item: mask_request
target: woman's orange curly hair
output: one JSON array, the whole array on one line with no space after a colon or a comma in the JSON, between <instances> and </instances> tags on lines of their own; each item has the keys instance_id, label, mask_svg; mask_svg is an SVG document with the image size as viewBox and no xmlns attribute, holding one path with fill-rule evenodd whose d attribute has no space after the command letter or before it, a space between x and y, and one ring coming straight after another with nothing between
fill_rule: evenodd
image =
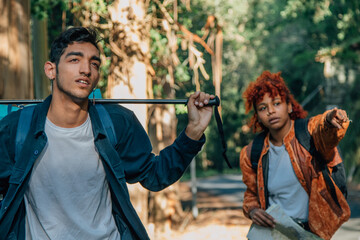
<instances>
[{"instance_id":1,"label":"woman's orange curly hair","mask_svg":"<svg viewBox=\"0 0 360 240\"><path fill-rule=\"evenodd\" d=\"M290 118L293 120L300 118L305 118L307 115L307 113L302 107L294 98L290 91L286 85L282 77L280 76L281 72L276 73L272 73L268 71L264 71L254 82L251 82L243 94L243 98L245 99L245 105L246 113L249 113L252 108L254 109L254 113L249 122L249 127L252 127L254 132L256 132L259 130L267 130L258 120L255 106L261 101L266 93L269 93L272 98L276 97L278 94L282 100L292 104L292 111L290 114Z\"/></svg>"}]
</instances>

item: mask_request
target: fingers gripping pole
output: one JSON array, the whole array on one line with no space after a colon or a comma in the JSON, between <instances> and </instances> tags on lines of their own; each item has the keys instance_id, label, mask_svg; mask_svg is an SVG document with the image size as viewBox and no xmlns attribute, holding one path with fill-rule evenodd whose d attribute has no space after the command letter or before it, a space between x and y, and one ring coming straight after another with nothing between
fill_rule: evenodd
<instances>
[{"instance_id":1,"label":"fingers gripping pole","mask_svg":"<svg viewBox=\"0 0 360 240\"><path fill-rule=\"evenodd\" d=\"M216 97L213 99L209 99L208 105L207 103L206 106L214 106L218 107L220 104L220 98L219 100L218 96L214 96ZM188 98L185 103L186 106L188 102Z\"/></svg>"}]
</instances>

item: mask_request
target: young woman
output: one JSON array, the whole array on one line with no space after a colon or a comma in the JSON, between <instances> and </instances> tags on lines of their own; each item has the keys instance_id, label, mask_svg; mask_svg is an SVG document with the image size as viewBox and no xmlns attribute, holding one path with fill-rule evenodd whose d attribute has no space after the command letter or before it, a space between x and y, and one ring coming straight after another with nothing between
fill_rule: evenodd
<instances>
[{"instance_id":1,"label":"young woman","mask_svg":"<svg viewBox=\"0 0 360 240\"><path fill-rule=\"evenodd\" d=\"M350 210L345 198L336 186L336 193L340 206L338 206L332 198L320 169L321 162L313 157L299 142L295 135L294 120L306 117L306 113L293 97L279 73L272 73L265 70L255 81L251 83L243 94L247 114L252 108L254 112L249 124L255 132L264 131L266 135L256 170L251 162L251 150L253 142L242 149L240 156L240 165L243 175L243 180L247 187L244 197L243 209L245 215L257 225L274 228L277 220L264 211L273 204L278 205L292 218L307 230L325 239L329 239L336 231L350 216ZM322 160L329 168L331 173L333 167L342 161L336 147L345 134L349 124L349 120L345 111L335 108L309 119L307 128L312 138L317 151L321 154Z\"/></svg>"}]
</instances>

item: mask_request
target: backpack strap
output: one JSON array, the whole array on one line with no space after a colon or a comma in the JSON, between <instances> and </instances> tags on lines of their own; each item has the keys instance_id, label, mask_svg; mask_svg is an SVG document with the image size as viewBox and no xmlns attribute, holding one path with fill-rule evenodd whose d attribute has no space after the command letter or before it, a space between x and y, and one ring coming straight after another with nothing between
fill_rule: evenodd
<instances>
[{"instance_id":1,"label":"backpack strap","mask_svg":"<svg viewBox=\"0 0 360 240\"><path fill-rule=\"evenodd\" d=\"M113 123L108 112L102 104L96 104L95 107L97 111L101 121L103 127L106 132L107 136L108 136L109 140L113 147L115 147L116 143L116 135Z\"/></svg>"},{"instance_id":2,"label":"backpack strap","mask_svg":"<svg viewBox=\"0 0 360 240\"><path fill-rule=\"evenodd\" d=\"M320 161L322 174L326 183L330 190L330 193L332 197L336 204L340 207L340 204L337 197L336 192L335 186L329 174L330 172L326 164L322 161L322 157L318 151L316 150L315 145L313 141L313 139L308 130L308 119L297 119L294 126L295 130L295 135L300 144L314 157L315 157Z\"/></svg>"},{"instance_id":3,"label":"backpack strap","mask_svg":"<svg viewBox=\"0 0 360 240\"><path fill-rule=\"evenodd\" d=\"M15 161L16 161L21 152L24 143L29 131L33 113L35 108L35 104L31 106L27 106L25 107L21 110L17 129L15 144ZM111 144L115 147L116 143L116 137L114 126L112 121L108 112L102 104L96 104L95 106L98 112L102 125L106 132L108 137Z\"/></svg>"},{"instance_id":4,"label":"backpack strap","mask_svg":"<svg viewBox=\"0 0 360 240\"><path fill-rule=\"evenodd\" d=\"M330 193L333 199L337 205L341 208L341 207L336 194L336 189L334 184L329 174L329 170L327 166L325 165L322 169L322 174L326 183L328 186L330 190Z\"/></svg>"},{"instance_id":5,"label":"backpack strap","mask_svg":"<svg viewBox=\"0 0 360 240\"><path fill-rule=\"evenodd\" d=\"M256 171L258 167L258 164L263 147L265 138L267 134L265 131L263 131L255 136L255 137L252 144L250 158L252 166L252 168Z\"/></svg>"},{"instance_id":6,"label":"backpack strap","mask_svg":"<svg viewBox=\"0 0 360 240\"><path fill-rule=\"evenodd\" d=\"M215 106L214 112L219 134L220 136L222 147L222 155L226 162L229 168L231 169L232 167L227 157L226 153L227 149L227 145L225 139L223 128L223 126L219 112L218 107L219 106ZM218 100L218 97L217 98Z\"/></svg>"},{"instance_id":7,"label":"backpack strap","mask_svg":"<svg viewBox=\"0 0 360 240\"><path fill-rule=\"evenodd\" d=\"M7 111L8 115L12 110L12 105L10 104L8 104Z\"/></svg>"},{"instance_id":8,"label":"backpack strap","mask_svg":"<svg viewBox=\"0 0 360 240\"><path fill-rule=\"evenodd\" d=\"M296 119L294 122L295 136L296 138L303 147L312 155L314 155L315 151L316 151L312 136L310 134L308 130L308 123L309 119Z\"/></svg>"},{"instance_id":9,"label":"backpack strap","mask_svg":"<svg viewBox=\"0 0 360 240\"><path fill-rule=\"evenodd\" d=\"M21 110L16 134L15 147L15 161L17 160L21 152L24 143L29 131L33 113L35 108L34 104L33 106L29 106L25 107Z\"/></svg>"}]
</instances>

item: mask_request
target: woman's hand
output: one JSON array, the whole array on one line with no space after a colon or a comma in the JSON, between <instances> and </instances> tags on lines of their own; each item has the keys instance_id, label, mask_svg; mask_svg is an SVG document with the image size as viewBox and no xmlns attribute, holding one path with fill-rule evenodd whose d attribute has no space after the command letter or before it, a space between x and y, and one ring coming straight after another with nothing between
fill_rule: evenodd
<instances>
[{"instance_id":1,"label":"woman's hand","mask_svg":"<svg viewBox=\"0 0 360 240\"><path fill-rule=\"evenodd\" d=\"M265 210L258 208L254 208L249 214L250 217L253 222L254 223L261 226L265 227L274 228L276 223L274 218L269 214L264 211Z\"/></svg>"},{"instance_id":2,"label":"woman's hand","mask_svg":"<svg viewBox=\"0 0 360 240\"><path fill-rule=\"evenodd\" d=\"M348 122L349 120L346 111L345 111L341 109L335 108L333 109L327 113L326 117L326 121L330 126L335 127L339 129L344 128L342 125L344 122Z\"/></svg>"}]
</instances>

